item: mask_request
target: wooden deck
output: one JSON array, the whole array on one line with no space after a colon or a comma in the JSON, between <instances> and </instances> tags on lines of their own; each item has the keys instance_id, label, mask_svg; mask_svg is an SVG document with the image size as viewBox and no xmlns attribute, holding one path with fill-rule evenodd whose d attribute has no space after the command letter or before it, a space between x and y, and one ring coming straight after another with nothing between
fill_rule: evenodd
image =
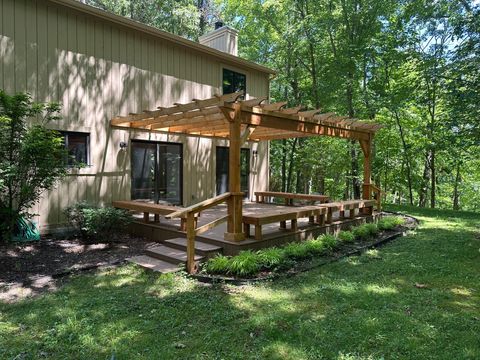
<instances>
[{"instance_id":1,"label":"wooden deck","mask_svg":"<svg viewBox=\"0 0 480 360\"><path fill-rule=\"evenodd\" d=\"M227 230L227 223L222 224L197 236L196 240L222 247L224 254L229 255L235 254L242 250L251 249L257 249L279 245L294 241L299 241L313 238L325 233L330 233L368 221L372 221L377 215L364 215L360 214L352 218L339 218L339 212L335 212L331 224L325 224L311 223L308 217L297 219L295 230L282 228L279 223L264 224L262 229L263 235L261 241L253 238L248 238L242 241L234 241L226 240L224 235ZM138 214L138 221L132 225L132 232L161 243L169 239L186 237L185 233L180 230L180 219L166 219L162 217L156 222L152 214L148 223L143 222L143 214ZM292 211L292 207L279 205L259 203L244 203L243 213L245 217L268 212L280 213ZM198 219L198 226L205 225L227 214L227 206L223 204L203 211Z\"/></svg>"}]
</instances>

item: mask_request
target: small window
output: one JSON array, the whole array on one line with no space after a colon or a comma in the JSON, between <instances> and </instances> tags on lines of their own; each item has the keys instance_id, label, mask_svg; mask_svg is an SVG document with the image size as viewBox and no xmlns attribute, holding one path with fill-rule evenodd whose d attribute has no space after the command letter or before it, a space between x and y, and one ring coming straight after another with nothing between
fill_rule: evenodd
<instances>
[{"instance_id":1,"label":"small window","mask_svg":"<svg viewBox=\"0 0 480 360\"><path fill-rule=\"evenodd\" d=\"M64 138L65 149L66 148L68 152L67 165L71 167L80 165L90 165L90 155L89 150L90 136L88 133L74 132L61 132Z\"/></svg>"},{"instance_id":2,"label":"small window","mask_svg":"<svg viewBox=\"0 0 480 360\"><path fill-rule=\"evenodd\" d=\"M240 92L246 93L246 75L232 71L233 70L223 69L223 94L227 94L231 93ZM245 94L244 96L241 98L244 98Z\"/></svg>"}]
</instances>

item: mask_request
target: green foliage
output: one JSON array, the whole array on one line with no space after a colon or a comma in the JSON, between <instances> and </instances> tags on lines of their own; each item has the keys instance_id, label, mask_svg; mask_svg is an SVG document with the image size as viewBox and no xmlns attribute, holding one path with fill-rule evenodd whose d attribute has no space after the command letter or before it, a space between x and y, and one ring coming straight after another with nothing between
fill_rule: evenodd
<instances>
[{"instance_id":1,"label":"green foliage","mask_svg":"<svg viewBox=\"0 0 480 360\"><path fill-rule=\"evenodd\" d=\"M0 239L6 240L10 239L16 222L20 217L29 217L33 216L27 211L39 200L42 193L52 188L66 173L64 162L66 154L62 138L58 132L45 128L47 123L58 119L59 105L54 103L34 103L29 94L20 93L12 96L0 89ZM31 121L32 125L28 126L26 121Z\"/></svg>"},{"instance_id":2,"label":"green foliage","mask_svg":"<svg viewBox=\"0 0 480 360\"><path fill-rule=\"evenodd\" d=\"M229 262L229 258L223 255L218 255L214 257L207 260L207 261L204 265L204 269L209 273L216 274L221 273L226 274L228 271Z\"/></svg>"},{"instance_id":3,"label":"green foliage","mask_svg":"<svg viewBox=\"0 0 480 360\"><path fill-rule=\"evenodd\" d=\"M172 33L195 40L205 31L207 27L211 28L211 23L217 19L212 19L212 13L215 12L214 6L211 1L203 1L199 2L191 0L144 0L140 1L130 0L86 0L86 3L114 13L118 14L163 30Z\"/></svg>"},{"instance_id":4,"label":"green foliage","mask_svg":"<svg viewBox=\"0 0 480 360\"><path fill-rule=\"evenodd\" d=\"M309 253L313 255L319 255L324 253L326 249L326 245L325 244L322 240L322 238L319 238L315 239L309 240L305 242L305 245Z\"/></svg>"},{"instance_id":5,"label":"green foliage","mask_svg":"<svg viewBox=\"0 0 480 360\"><path fill-rule=\"evenodd\" d=\"M283 247L284 253L285 251L285 256L290 258L297 259L303 259L311 256L311 254L307 245L305 244L308 242L292 242Z\"/></svg>"},{"instance_id":6,"label":"green foliage","mask_svg":"<svg viewBox=\"0 0 480 360\"><path fill-rule=\"evenodd\" d=\"M352 231L355 236L355 238L366 241L370 239L378 233L378 229L376 224L372 223L366 223L354 228L353 229Z\"/></svg>"},{"instance_id":7,"label":"green foliage","mask_svg":"<svg viewBox=\"0 0 480 360\"><path fill-rule=\"evenodd\" d=\"M203 269L208 273L217 274L229 274L242 277L254 275L263 270L267 270L287 268L292 265L293 261L306 259L320 255L324 255L333 250L342 242L351 243L357 239L365 241L373 238L379 232L379 227L373 223L368 223L352 228L352 231L340 231L337 237L330 234L324 234L315 239L298 242L292 242L280 247L275 247L263 249L256 252L250 251L241 251L239 255L230 257L224 256L217 256L209 260L203 265ZM383 227L394 226L403 223L403 219L399 217L390 217L381 223Z\"/></svg>"},{"instance_id":8,"label":"green foliage","mask_svg":"<svg viewBox=\"0 0 480 360\"><path fill-rule=\"evenodd\" d=\"M392 216L386 216L388 217L384 217L377 222L378 231L379 230L390 230L394 228L399 225L401 225L404 223L404 219L402 217Z\"/></svg>"},{"instance_id":9,"label":"green foliage","mask_svg":"<svg viewBox=\"0 0 480 360\"><path fill-rule=\"evenodd\" d=\"M274 101L288 101L288 106L304 105L309 108L322 108L325 112L334 111L341 115L379 122L385 125L375 136L375 150L372 162L373 177L384 191L386 202L480 211L480 163L477 156L480 148L480 91L480 7L478 2L438 1L426 3L418 0L407 2L366 0L360 7L358 1L349 0L329 2L309 0L299 2L291 0L275 1L226 0L221 2L221 13L226 22L239 30L239 55L275 68L279 72L271 85L271 96ZM363 160L358 146L342 140L323 137L271 141L270 186L272 190L295 192L311 191L330 195L332 199L355 196L354 185L362 182L360 170Z\"/></svg>"},{"instance_id":10,"label":"green foliage","mask_svg":"<svg viewBox=\"0 0 480 360\"><path fill-rule=\"evenodd\" d=\"M250 250L242 251L237 255L233 257L229 260L228 267L228 273L242 277L246 276L250 276L258 273L261 267L259 256L254 252Z\"/></svg>"},{"instance_id":11,"label":"green foliage","mask_svg":"<svg viewBox=\"0 0 480 360\"><path fill-rule=\"evenodd\" d=\"M263 268L270 269L278 267L284 263L286 259L284 250L280 248L272 247L273 248L268 248L260 250L257 253L260 262Z\"/></svg>"},{"instance_id":12,"label":"green foliage","mask_svg":"<svg viewBox=\"0 0 480 360\"><path fill-rule=\"evenodd\" d=\"M349 243L351 243L355 241L355 236L353 232L351 231L340 231L337 236L338 240L342 242Z\"/></svg>"},{"instance_id":13,"label":"green foliage","mask_svg":"<svg viewBox=\"0 0 480 360\"><path fill-rule=\"evenodd\" d=\"M119 235L125 232L128 226L133 220L128 211L111 207L98 207L90 205L84 202L80 202L65 209L65 214L70 225L81 235L84 240L100 242L103 241L111 242Z\"/></svg>"},{"instance_id":14,"label":"green foliage","mask_svg":"<svg viewBox=\"0 0 480 360\"><path fill-rule=\"evenodd\" d=\"M338 243L337 239L334 235L328 234L324 234L319 237L320 240L324 245L327 250L332 250L336 247Z\"/></svg>"}]
</instances>

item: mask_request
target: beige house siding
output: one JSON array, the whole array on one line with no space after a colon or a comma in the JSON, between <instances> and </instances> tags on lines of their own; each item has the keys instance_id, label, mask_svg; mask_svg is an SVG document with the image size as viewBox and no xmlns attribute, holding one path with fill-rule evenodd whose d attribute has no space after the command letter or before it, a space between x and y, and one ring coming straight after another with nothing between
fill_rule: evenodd
<instances>
[{"instance_id":1,"label":"beige house siding","mask_svg":"<svg viewBox=\"0 0 480 360\"><path fill-rule=\"evenodd\" d=\"M163 39L102 18L44 0L0 0L0 87L9 93L27 91L38 101L58 101L62 103L62 121L51 125L58 130L90 132L91 167L74 171L54 190L45 195L35 211L39 214L37 220L43 229L56 227L64 222L62 211L65 207L80 200L106 205L116 199L128 199L130 195L130 141L135 138L183 143L183 201L186 206L215 195L215 145L229 145L225 140L116 129L109 127L109 120L114 116L189 101L194 98L210 97L222 91L222 69L226 67L247 74L247 97L268 96L269 74L253 68L230 63L187 46ZM258 151L258 157L251 156L250 192L266 189L268 185L268 143L250 143L245 146ZM119 148L120 141L126 141L129 145L126 151Z\"/></svg>"}]
</instances>

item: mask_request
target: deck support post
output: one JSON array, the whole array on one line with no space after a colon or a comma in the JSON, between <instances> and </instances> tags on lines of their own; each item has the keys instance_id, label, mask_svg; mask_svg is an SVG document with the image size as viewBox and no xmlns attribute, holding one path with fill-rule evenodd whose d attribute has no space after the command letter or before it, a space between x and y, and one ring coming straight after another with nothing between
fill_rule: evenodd
<instances>
[{"instance_id":1,"label":"deck support post","mask_svg":"<svg viewBox=\"0 0 480 360\"><path fill-rule=\"evenodd\" d=\"M234 115L230 112L224 112L229 122L229 191L232 195L228 201L228 214L227 231L224 236L225 240L236 241L241 241L245 239L245 235L242 229L242 209L243 195L241 192L240 172L241 160L241 147L242 143L241 128L241 121L240 116L241 108L241 104L233 104L234 110Z\"/></svg>"},{"instance_id":2,"label":"deck support post","mask_svg":"<svg viewBox=\"0 0 480 360\"><path fill-rule=\"evenodd\" d=\"M187 271L189 274L193 274L196 272L195 255L195 235L196 237L195 228L195 219L193 213L187 213L186 223L187 243Z\"/></svg>"}]
</instances>

